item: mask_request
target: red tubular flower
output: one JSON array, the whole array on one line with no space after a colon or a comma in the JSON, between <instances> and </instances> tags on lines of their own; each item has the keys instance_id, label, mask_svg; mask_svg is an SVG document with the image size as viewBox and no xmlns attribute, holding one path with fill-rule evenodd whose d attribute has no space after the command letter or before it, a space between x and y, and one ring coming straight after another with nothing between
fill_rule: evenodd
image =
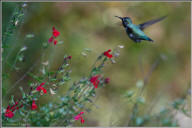
<instances>
[{"instance_id":1,"label":"red tubular flower","mask_svg":"<svg viewBox=\"0 0 192 128\"><path fill-rule=\"evenodd\" d=\"M46 83L44 82L39 85L42 86Z\"/></svg>"},{"instance_id":2,"label":"red tubular flower","mask_svg":"<svg viewBox=\"0 0 192 128\"><path fill-rule=\"evenodd\" d=\"M47 90L46 89L42 87L43 92L46 93L47 93Z\"/></svg>"},{"instance_id":3,"label":"red tubular flower","mask_svg":"<svg viewBox=\"0 0 192 128\"><path fill-rule=\"evenodd\" d=\"M60 32L59 31L54 28L56 27L52 27L52 32L53 30L52 35L49 39L48 41L49 43L53 42L54 44L55 45L56 45L58 41L54 39L60 35Z\"/></svg>"},{"instance_id":4,"label":"red tubular flower","mask_svg":"<svg viewBox=\"0 0 192 128\"><path fill-rule=\"evenodd\" d=\"M67 56L69 57L65 57L64 60L69 60L73 57L71 56Z\"/></svg>"},{"instance_id":5,"label":"red tubular flower","mask_svg":"<svg viewBox=\"0 0 192 128\"><path fill-rule=\"evenodd\" d=\"M56 45L58 41L56 40L54 40L54 45Z\"/></svg>"},{"instance_id":6,"label":"red tubular flower","mask_svg":"<svg viewBox=\"0 0 192 128\"><path fill-rule=\"evenodd\" d=\"M98 78L99 78L99 75L95 76L93 76L90 78L90 82L95 86L93 87L97 88L100 81Z\"/></svg>"},{"instance_id":7,"label":"red tubular flower","mask_svg":"<svg viewBox=\"0 0 192 128\"><path fill-rule=\"evenodd\" d=\"M76 116L74 118L75 120L79 120L80 118L82 125L85 121L81 115L85 112L81 112Z\"/></svg>"},{"instance_id":8,"label":"red tubular flower","mask_svg":"<svg viewBox=\"0 0 192 128\"><path fill-rule=\"evenodd\" d=\"M7 108L5 113L5 117L11 118L15 115L14 114L11 110L12 109Z\"/></svg>"},{"instance_id":9,"label":"red tubular flower","mask_svg":"<svg viewBox=\"0 0 192 128\"><path fill-rule=\"evenodd\" d=\"M45 83L44 82L40 84L36 89L37 91L41 91L42 89L43 93L47 93L47 90L46 89L42 87Z\"/></svg>"},{"instance_id":10,"label":"red tubular flower","mask_svg":"<svg viewBox=\"0 0 192 128\"><path fill-rule=\"evenodd\" d=\"M113 57L112 54L108 53L112 51L111 50L110 48L109 50L104 52L104 55L109 58L112 58Z\"/></svg>"},{"instance_id":11,"label":"red tubular flower","mask_svg":"<svg viewBox=\"0 0 192 128\"><path fill-rule=\"evenodd\" d=\"M81 123L83 124L85 121L81 116Z\"/></svg>"},{"instance_id":12,"label":"red tubular flower","mask_svg":"<svg viewBox=\"0 0 192 128\"><path fill-rule=\"evenodd\" d=\"M39 86L35 89L38 91L41 91L41 88L43 87Z\"/></svg>"},{"instance_id":13,"label":"red tubular flower","mask_svg":"<svg viewBox=\"0 0 192 128\"><path fill-rule=\"evenodd\" d=\"M31 108L32 107L31 109L33 110L37 109L37 105L35 104L35 100L33 100L32 104Z\"/></svg>"},{"instance_id":14,"label":"red tubular flower","mask_svg":"<svg viewBox=\"0 0 192 128\"><path fill-rule=\"evenodd\" d=\"M54 40L53 36L51 36L48 41L50 43Z\"/></svg>"},{"instance_id":15,"label":"red tubular flower","mask_svg":"<svg viewBox=\"0 0 192 128\"><path fill-rule=\"evenodd\" d=\"M52 28L53 32L54 33L52 33L54 37L56 37L60 35L60 32L59 31L55 29L55 27Z\"/></svg>"},{"instance_id":16,"label":"red tubular flower","mask_svg":"<svg viewBox=\"0 0 192 128\"><path fill-rule=\"evenodd\" d=\"M23 104L21 104L19 108L22 108L23 106Z\"/></svg>"},{"instance_id":17,"label":"red tubular flower","mask_svg":"<svg viewBox=\"0 0 192 128\"><path fill-rule=\"evenodd\" d=\"M17 109L15 108L13 108L12 111L13 112Z\"/></svg>"},{"instance_id":18,"label":"red tubular flower","mask_svg":"<svg viewBox=\"0 0 192 128\"><path fill-rule=\"evenodd\" d=\"M13 111L14 113L14 111L19 109L19 107L17 107L18 103L17 100L14 105L12 107L8 106L5 113L5 117L12 118L14 115Z\"/></svg>"},{"instance_id":19,"label":"red tubular flower","mask_svg":"<svg viewBox=\"0 0 192 128\"><path fill-rule=\"evenodd\" d=\"M73 57L71 56L66 57L69 59L70 59Z\"/></svg>"},{"instance_id":20,"label":"red tubular flower","mask_svg":"<svg viewBox=\"0 0 192 128\"><path fill-rule=\"evenodd\" d=\"M109 83L110 79L111 78L105 78L104 83L107 84Z\"/></svg>"}]
</instances>

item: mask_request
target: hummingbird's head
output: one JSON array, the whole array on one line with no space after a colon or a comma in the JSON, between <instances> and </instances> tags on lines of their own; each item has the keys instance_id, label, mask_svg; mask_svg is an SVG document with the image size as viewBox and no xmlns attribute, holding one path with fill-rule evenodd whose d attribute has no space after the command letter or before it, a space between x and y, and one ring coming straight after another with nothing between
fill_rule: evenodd
<instances>
[{"instance_id":1,"label":"hummingbird's head","mask_svg":"<svg viewBox=\"0 0 192 128\"><path fill-rule=\"evenodd\" d=\"M130 17L124 17L114 16L117 17L122 20L122 23L125 28L128 24L132 24L132 21Z\"/></svg>"}]
</instances>

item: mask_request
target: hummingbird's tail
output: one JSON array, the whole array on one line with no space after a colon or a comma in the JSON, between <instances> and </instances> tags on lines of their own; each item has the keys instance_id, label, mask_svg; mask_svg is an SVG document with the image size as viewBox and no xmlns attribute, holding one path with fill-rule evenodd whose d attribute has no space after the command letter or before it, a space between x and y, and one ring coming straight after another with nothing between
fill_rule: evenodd
<instances>
[{"instance_id":1,"label":"hummingbird's tail","mask_svg":"<svg viewBox=\"0 0 192 128\"><path fill-rule=\"evenodd\" d=\"M148 36L147 40L153 42L155 42L150 38Z\"/></svg>"}]
</instances>

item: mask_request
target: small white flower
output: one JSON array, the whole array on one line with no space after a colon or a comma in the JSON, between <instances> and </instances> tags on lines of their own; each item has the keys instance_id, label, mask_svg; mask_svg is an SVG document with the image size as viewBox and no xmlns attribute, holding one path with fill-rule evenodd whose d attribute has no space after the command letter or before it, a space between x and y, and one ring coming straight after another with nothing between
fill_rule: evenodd
<instances>
[{"instance_id":1,"label":"small white flower","mask_svg":"<svg viewBox=\"0 0 192 128\"><path fill-rule=\"evenodd\" d=\"M21 48L20 51L21 52L27 50L27 46L25 46Z\"/></svg>"},{"instance_id":2,"label":"small white flower","mask_svg":"<svg viewBox=\"0 0 192 128\"><path fill-rule=\"evenodd\" d=\"M84 52L82 52L80 53L84 56L86 56L88 55Z\"/></svg>"},{"instance_id":3,"label":"small white flower","mask_svg":"<svg viewBox=\"0 0 192 128\"><path fill-rule=\"evenodd\" d=\"M50 93L53 95L57 93L50 88Z\"/></svg>"},{"instance_id":4,"label":"small white flower","mask_svg":"<svg viewBox=\"0 0 192 128\"><path fill-rule=\"evenodd\" d=\"M116 57L118 57L120 54L116 52L114 55Z\"/></svg>"},{"instance_id":5,"label":"small white flower","mask_svg":"<svg viewBox=\"0 0 192 128\"><path fill-rule=\"evenodd\" d=\"M46 74L45 67L43 67L41 71L44 76Z\"/></svg>"},{"instance_id":6,"label":"small white flower","mask_svg":"<svg viewBox=\"0 0 192 128\"><path fill-rule=\"evenodd\" d=\"M54 84L51 86L57 87L56 84Z\"/></svg>"},{"instance_id":7,"label":"small white flower","mask_svg":"<svg viewBox=\"0 0 192 128\"><path fill-rule=\"evenodd\" d=\"M25 3L21 6L24 8L28 5Z\"/></svg>"},{"instance_id":8,"label":"small white flower","mask_svg":"<svg viewBox=\"0 0 192 128\"><path fill-rule=\"evenodd\" d=\"M50 63L47 61L42 63L42 64L46 66Z\"/></svg>"},{"instance_id":9,"label":"small white flower","mask_svg":"<svg viewBox=\"0 0 192 128\"><path fill-rule=\"evenodd\" d=\"M15 22L15 26L17 26L19 21L17 19Z\"/></svg>"},{"instance_id":10,"label":"small white flower","mask_svg":"<svg viewBox=\"0 0 192 128\"><path fill-rule=\"evenodd\" d=\"M117 62L113 59L111 59L111 61L113 64Z\"/></svg>"},{"instance_id":11,"label":"small white flower","mask_svg":"<svg viewBox=\"0 0 192 128\"><path fill-rule=\"evenodd\" d=\"M124 46L122 45L118 45L119 48L124 48Z\"/></svg>"}]
</instances>

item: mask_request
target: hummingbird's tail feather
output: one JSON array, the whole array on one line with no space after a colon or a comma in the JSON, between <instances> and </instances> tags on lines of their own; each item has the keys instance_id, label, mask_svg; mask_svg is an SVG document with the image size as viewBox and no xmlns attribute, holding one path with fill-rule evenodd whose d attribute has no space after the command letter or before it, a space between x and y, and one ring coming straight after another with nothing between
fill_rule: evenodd
<instances>
[{"instance_id":1,"label":"hummingbird's tail feather","mask_svg":"<svg viewBox=\"0 0 192 128\"><path fill-rule=\"evenodd\" d=\"M160 21L166 18L167 16L167 15L160 18L148 21L138 25L141 30L145 29L147 27Z\"/></svg>"},{"instance_id":2,"label":"hummingbird's tail feather","mask_svg":"<svg viewBox=\"0 0 192 128\"><path fill-rule=\"evenodd\" d=\"M148 37L147 40L153 42L155 41L153 40L152 39Z\"/></svg>"}]
</instances>

